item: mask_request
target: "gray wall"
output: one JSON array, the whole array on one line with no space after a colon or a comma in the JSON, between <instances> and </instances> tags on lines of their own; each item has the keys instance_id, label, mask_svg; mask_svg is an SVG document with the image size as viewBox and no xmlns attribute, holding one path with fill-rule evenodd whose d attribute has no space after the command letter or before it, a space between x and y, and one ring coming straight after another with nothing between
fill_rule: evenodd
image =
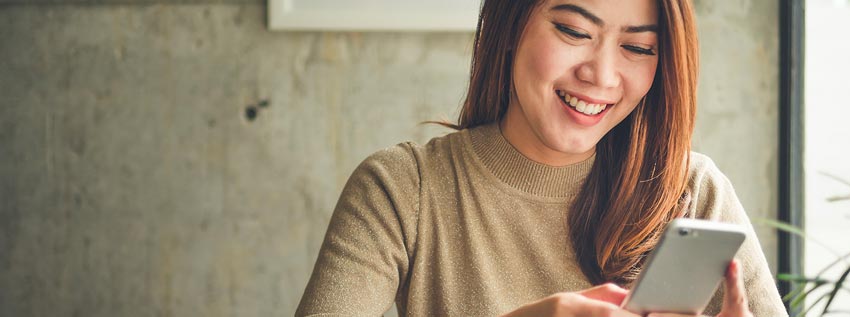
<instances>
[{"instance_id":1,"label":"gray wall","mask_svg":"<svg viewBox=\"0 0 850 317\"><path fill-rule=\"evenodd\" d=\"M697 123L694 139L694 150L709 155L732 182L743 205L751 218L776 218L778 205L779 63L778 0L696 0L701 52L701 70L699 88L699 103ZM756 224L756 230L774 274L777 261L777 241L775 230Z\"/></svg>"},{"instance_id":2,"label":"gray wall","mask_svg":"<svg viewBox=\"0 0 850 317\"><path fill-rule=\"evenodd\" d=\"M447 130L416 124L424 120L454 117L465 87L472 35L468 33L295 33L266 31L264 1L180 1L182 5L129 0L25 1L0 0L0 311L1 316L264 316L293 313L310 273L331 212L342 185L355 166L372 151L406 140L422 142ZM776 208L777 10L775 1L702 1L698 1L703 67L696 149L713 157L735 185L752 217L773 217ZM775 238L768 229L759 231L769 259L775 263ZM269 100L254 121L246 119L245 107Z\"/></svg>"}]
</instances>

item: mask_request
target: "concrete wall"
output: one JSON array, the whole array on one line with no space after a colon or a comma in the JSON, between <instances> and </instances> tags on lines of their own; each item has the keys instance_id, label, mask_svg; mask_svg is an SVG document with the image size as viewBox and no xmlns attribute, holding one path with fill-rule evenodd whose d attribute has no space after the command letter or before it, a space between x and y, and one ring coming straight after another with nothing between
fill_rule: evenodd
<instances>
[{"instance_id":1,"label":"concrete wall","mask_svg":"<svg viewBox=\"0 0 850 317\"><path fill-rule=\"evenodd\" d=\"M709 155L732 182L741 201L751 218L776 218L778 205L778 177L779 63L778 0L750 0L736 1L696 0L701 51L701 71L699 87L699 107L693 150ZM777 258L777 241L775 230L764 226L755 226L771 267L775 273Z\"/></svg>"},{"instance_id":2,"label":"concrete wall","mask_svg":"<svg viewBox=\"0 0 850 317\"><path fill-rule=\"evenodd\" d=\"M357 163L375 150L409 139L422 142L446 130L416 125L423 120L454 117L467 80L471 33L294 33L266 31L264 1L136 1L127 0L19 1L0 0L0 311L0 316L265 316L293 314L310 272L331 212L342 185ZM774 1L698 1L703 67L696 149L711 155L734 182L745 206L753 217L771 217L776 213L777 11ZM775 239L768 229L759 232L770 260L775 257ZM246 118L246 107L259 108L255 120Z\"/></svg>"}]
</instances>

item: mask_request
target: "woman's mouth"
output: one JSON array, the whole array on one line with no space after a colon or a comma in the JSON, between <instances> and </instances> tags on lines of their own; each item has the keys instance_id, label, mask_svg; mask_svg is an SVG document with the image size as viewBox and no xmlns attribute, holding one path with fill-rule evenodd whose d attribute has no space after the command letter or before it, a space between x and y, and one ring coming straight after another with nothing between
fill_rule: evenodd
<instances>
[{"instance_id":1,"label":"woman's mouth","mask_svg":"<svg viewBox=\"0 0 850 317\"><path fill-rule=\"evenodd\" d=\"M600 104L591 103L580 99L565 92L561 90L557 90L558 95L564 103L578 112L590 116L595 116L603 112L604 110L613 105L598 103Z\"/></svg>"}]
</instances>

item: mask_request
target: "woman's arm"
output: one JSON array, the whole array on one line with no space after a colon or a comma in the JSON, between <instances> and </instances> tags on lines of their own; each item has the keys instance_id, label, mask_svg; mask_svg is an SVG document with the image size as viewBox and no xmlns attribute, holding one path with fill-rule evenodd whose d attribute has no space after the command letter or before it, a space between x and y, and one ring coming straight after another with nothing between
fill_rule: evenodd
<instances>
[{"instance_id":1,"label":"woman's arm","mask_svg":"<svg viewBox=\"0 0 850 317\"><path fill-rule=\"evenodd\" d=\"M295 315L304 316L321 314L362 315L381 315L390 308L401 286L405 284L409 266L409 252L415 240L415 228L419 196L419 177L417 165L408 145L402 144L373 154L357 167L344 188L333 214L313 272Z\"/></svg>"},{"instance_id":2,"label":"woman's arm","mask_svg":"<svg viewBox=\"0 0 850 317\"><path fill-rule=\"evenodd\" d=\"M711 160L703 155L694 153L691 160L691 168L690 187L694 196L690 212L698 218L709 219L717 221L744 225L747 229L747 238L736 257L741 265L741 269L750 309L755 316L787 316L772 275L769 269L757 237L747 216L730 182ZM719 312L722 304L724 286L720 286L705 312L706 315L714 315Z\"/></svg>"}]
</instances>

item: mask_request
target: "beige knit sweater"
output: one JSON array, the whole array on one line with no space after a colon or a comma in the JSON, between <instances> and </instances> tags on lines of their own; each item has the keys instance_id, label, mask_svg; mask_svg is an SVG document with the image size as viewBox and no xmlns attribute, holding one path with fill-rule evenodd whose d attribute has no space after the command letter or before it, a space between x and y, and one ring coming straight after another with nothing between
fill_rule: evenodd
<instances>
[{"instance_id":1,"label":"beige knit sweater","mask_svg":"<svg viewBox=\"0 0 850 317\"><path fill-rule=\"evenodd\" d=\"M505 140L496 123L435 138L423 146L405 143L377 152L365 160L353 173L343 191L332 217L312 275L295 315L382 315L395 301L401 316L492 316L504 313L557 292L579 291L592 286L581 272L572 250L567 227L567 212L591 168L594 158L566 167L550 167L527 159ZM751 310L758 317L786 316L775 285L756 237L729 181L706 156L692 153L689 186L693 195L690 214L713 220L746 224L751 232L737 256L741 261ZM705 313L711 315L718 313L721 295L718 291Z\"/></svg>"}]
</instances>

